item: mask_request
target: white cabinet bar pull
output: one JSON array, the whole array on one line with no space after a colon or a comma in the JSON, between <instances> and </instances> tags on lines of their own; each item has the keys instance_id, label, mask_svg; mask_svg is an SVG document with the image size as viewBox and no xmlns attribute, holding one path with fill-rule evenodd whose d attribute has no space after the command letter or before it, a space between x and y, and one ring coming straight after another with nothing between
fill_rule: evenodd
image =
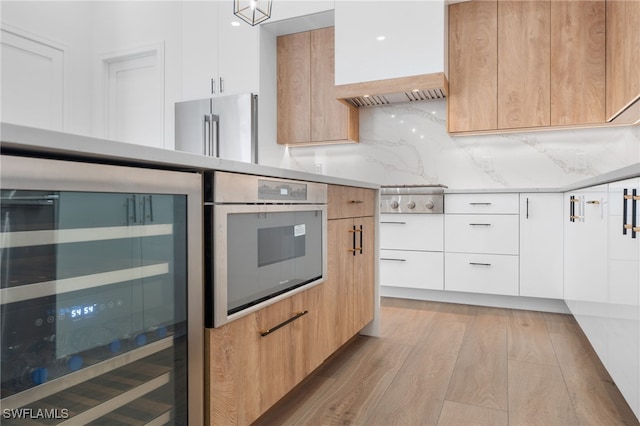
<instances>
[{"instance_id":1,"label":"white cabinet bar pull","mask_svg":"<svg viewBox=\"0 0 640 426\"><path fill-rule=\"evenodd\" d=\"M389 261L395 261L402 262L406 262L406 259L402 259L388 258L380 258L380 260Z\"/></svg>"},{"instance_id":2,"label":"white cabinet bar pull","mask_svg":"<svg viewBox=\"0 0 640 426\"><path fill-rule=\"evenodd\" d=\"M470 202L469 205L490 205L493 203L489 202Z\"/></svg>"},{"instance_id":3,"label":"white cabinet bar pull","mask_svg":"<svg viewBox=\"0 0 640 426\"><path fill-rule=\"evenodd\" d=\"M473 226L491 226L491 224L489 223L471 223L468 225Z\"/></svg>"},{"instance_id":4,"label":"white cabinet bar pull","mask_svg":"<svg viewBox=\"0 0 640 426\"><path fill-rule=\"evenodd\" d=\"M379 223L384 224L401 224L403 225L407 223L405 222L400 222L386 221L382 221Z\"/></svg>"},{"instance_id":5,"label":"white cabinet bar pull","mask_svg":"<svg viewBox=\"0 0 640 426\"><path fill-rule=\"evenodd\" d=\"M469 262L470 265L481 266L491 266L491 264L489 263L483 263L473 262Z\"/></svg>"}]
</instances>

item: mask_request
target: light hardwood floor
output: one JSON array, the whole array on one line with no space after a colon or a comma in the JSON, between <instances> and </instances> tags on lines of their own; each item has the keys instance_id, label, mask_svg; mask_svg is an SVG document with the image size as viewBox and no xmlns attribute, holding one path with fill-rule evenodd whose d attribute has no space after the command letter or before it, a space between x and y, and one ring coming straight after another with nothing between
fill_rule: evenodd
<instances>
[{"instance_id":1,"label":"light hardwood floor","mask_svg":"<svg viewBox=\"0 0 640 426\"><path fill-rule=\"evenodd\" d=\"M610 378L572 316L568 315L384 298L381 304L381 338L357 336L257 421L254 425L404 425L530 425L543 426L566 425L639 425L637 420Z\"/></svg>"}]
</instances>

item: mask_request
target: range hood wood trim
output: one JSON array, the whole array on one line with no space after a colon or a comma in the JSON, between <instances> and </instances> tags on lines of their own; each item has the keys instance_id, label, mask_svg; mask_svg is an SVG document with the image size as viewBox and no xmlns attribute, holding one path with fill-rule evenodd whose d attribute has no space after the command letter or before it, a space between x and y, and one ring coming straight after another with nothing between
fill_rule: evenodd
<instances>
[{"instance_id":1,"label":"range hood wood trim","mask_svg":"<svg viewBox=\"0 0 640 426\"><path fill-rule=\"evenodd\" d=\"M365 82L339 85L335 86L334 93L336 98L341 100L368 95L382 95L401 92L409 92L415 89L423 90L432 89L442 89L446 94L448 91L448 83L444 72L388 79L369 81Z\"/></svg>"}]
</instances>

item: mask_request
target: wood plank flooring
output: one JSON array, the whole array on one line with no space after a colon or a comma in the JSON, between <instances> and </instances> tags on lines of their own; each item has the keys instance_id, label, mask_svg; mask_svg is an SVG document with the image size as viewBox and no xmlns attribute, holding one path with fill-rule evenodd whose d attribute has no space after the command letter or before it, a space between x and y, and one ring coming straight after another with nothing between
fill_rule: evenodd
<instances>
[{"instance_id":1,"label":"wood plank flooring","mask_svg":"<svg viewBox=\"0 0 640 426\"><path fill-rule=\"evenodd\" d=\"M637 420L617 389L574 319L569 315L384 298L381 309L381 338L357 336L257 421L253 425L403 425L492 425L639 425Z\"/></svg>"}]
</instances>

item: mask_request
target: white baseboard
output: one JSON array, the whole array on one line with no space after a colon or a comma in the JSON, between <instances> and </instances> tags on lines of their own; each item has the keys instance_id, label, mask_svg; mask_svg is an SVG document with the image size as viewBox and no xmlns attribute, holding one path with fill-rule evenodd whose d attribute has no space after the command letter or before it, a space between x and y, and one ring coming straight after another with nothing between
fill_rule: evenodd
<instances>
[{"instance_id":1,"label":"white baseboard","mask_svg":"<svg viewBox=\"0 0 640 426\"><path fill-rule=\"evenodd\" d=\"M484 306L514 309L530 310L546 312L569 314L570 312L564 300L513 296L494 295L471 293L405 288L380 286L380 297L403 298L417 300L433 301Z\"/></svg>"}]
</instances>

